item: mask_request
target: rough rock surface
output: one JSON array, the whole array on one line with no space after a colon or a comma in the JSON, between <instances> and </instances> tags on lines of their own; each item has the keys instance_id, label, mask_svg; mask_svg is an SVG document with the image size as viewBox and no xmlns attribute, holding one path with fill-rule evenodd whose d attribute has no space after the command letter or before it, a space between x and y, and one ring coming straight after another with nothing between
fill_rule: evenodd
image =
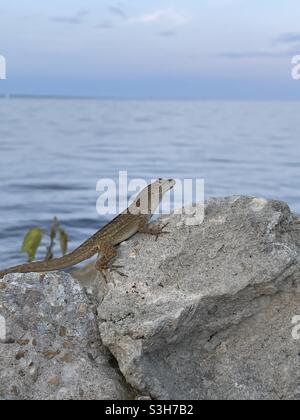
<instances>
[{"instance_id":1,"label":"rough rock surface","mask_svg":"<svg viewBox=\"0 0 300 420\"><path fill-rule=\"evenodd\" d=\"M198 226L187 226L186 216L170 216L168 229L171 234L162 236L155 243L155 238L139 235L122 245L118 264L123 265L127 278L111 273L107 291L98 309L101 338L118 361L121 370L126 379L139 393L160 399L170 398L175 399L289 399L300 398L300 343L292 338L292 317L300 315L299 258L298 237L296 220L285 203L248 197L233 197L225 199L212 199L206 205L204 223Z\"/></svg>"},{"instance_id":2,"label":"rough rock surface","mask_svg":"<svg viewBox=\"0 0 300 420\"><path fill-rule=\"evenodd\" d=\"M168 235L162 235L156 243L154 236L138 235L120 246L117 264L125 267L121 270L129 277L122 277L116 273L109 273L107 284L95 275L91 267L76 274L84 289L67 274L47 274L43 280L38 274L10 275L0 282L0 316L5 316L7 323L6 339L0 343L0 399L128 399L137 395L159 399L300 399L300 342L292 337L292 318L300 314L300 280L299 267L300 225L285 203L248 197L232 197L207 201L205 209L205 219L201 225L191 225L191 218L183 215L168 216Z\"/></svg>"},{"instance_id":3,"label":"rough rock surface","mask_svg":"<svg viewBox=\"0 0 300 420\"><path fill-rule=\"evenodd\" d=\"M104 350L100 339L94 310L95 306L88 298L84 291L68 274L49 274L43 278L37 274L19 275L10 275L0 282L0 315L6 319L6 335L0 342L0 399L44 399L60 400L71 399L121 399L128 398L127 387L117 369L109 364L109 355Z\"/></svg>"}]
</instances>

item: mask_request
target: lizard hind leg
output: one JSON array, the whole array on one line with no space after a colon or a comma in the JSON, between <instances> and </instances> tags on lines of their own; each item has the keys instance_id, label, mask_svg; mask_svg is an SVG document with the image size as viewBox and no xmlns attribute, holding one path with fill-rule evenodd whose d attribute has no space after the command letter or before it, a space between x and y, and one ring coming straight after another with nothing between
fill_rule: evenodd
<instances>
[{"instance_id":1,"label":"lizard hind leg","mask_svg":"<svg viewBox=\"0 0 300 420\"><path fill-rule=\"evenodd\" d=\"M123 273L117 270L122 267L121 266L117 266L112 264L112 262L115 258L117 256L117 252L113 246L107 243L106 243L99 246L99 252L101 253L101 257L99 256L96 262L95 266L96 270L100 272L104 279L107 281L107 272L108 270L117 272L120 275L124 277L128 277Z\"/></svg>"}]
</instances>

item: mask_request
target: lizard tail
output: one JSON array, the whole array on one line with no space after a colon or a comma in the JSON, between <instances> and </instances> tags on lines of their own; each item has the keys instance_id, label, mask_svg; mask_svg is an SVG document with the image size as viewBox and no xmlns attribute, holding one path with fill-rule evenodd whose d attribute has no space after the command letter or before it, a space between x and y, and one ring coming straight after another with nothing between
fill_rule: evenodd
<instances>
[{"instance_id":1,"label":"lizard tail","mask_svg":"<svg viewBox=\"0 0 300 420\"><path fill-rule=\"evenodd\" d=\"M71 267L77 264L94 256L98 251L97 249L93 248L89 249L88 245L85 249L82 247L78 248L71 253L63 257L47 261L42 261L24 264L9 268L3 271L0 271L0 279L6 275L12 273L19 273L42 272L46 272L55 271Z\"/></svg>"}]
</instances>

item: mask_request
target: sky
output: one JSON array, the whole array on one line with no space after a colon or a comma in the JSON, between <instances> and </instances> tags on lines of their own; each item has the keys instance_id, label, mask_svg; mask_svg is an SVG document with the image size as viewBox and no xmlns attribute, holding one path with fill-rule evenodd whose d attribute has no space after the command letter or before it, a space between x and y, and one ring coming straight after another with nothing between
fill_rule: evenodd
<instances>
[{"instance_id":1,"label":"sky","mask_svg":"<svg viewBox=\"0 0 300 420\"><path fill-rule=\"evenodd\" d=\"M7 64L7 80L0 80L0 94L55 95L92 96L126 98L207 99L300 99L300 81L291 78L292 57L300 54L300 0L122 0L54 0L47 2L38 2L34 0L11 0L0 4L0 55L5 57Z\"/></svg>"}]
</instances>

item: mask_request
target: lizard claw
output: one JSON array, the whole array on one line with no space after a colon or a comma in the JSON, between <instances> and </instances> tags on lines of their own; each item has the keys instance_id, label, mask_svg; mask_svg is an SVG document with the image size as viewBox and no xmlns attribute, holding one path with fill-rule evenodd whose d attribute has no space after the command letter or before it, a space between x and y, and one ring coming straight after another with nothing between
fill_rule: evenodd
<instances>
[{"instance_id":1,"label":"lizard claw","mask_svg":"<svg viewBox=\"0 0 300 420\"><path fill-rule=\"evenodd\" d=\"M109 268L111 272L115 272L121 276L122 277L128 277L127 275L120 271L119 270L120 268L124 268L124 266L113 265L112 264Z\"/></svg>"},{"instance_id":2,"label":"lizard claw","mask_svg":"<svg viewBox=\"0 0 300 420\"><path fill-rule=\"evenodd\" d=\"M159 228L158 227L158 232L157 232L155 241L157 241L160 235L164 234L168 234L171 232L165 231L164 230L169 224L169 222L165 224Z\"/></svg>"},{"instance_id":3,"label":"lizard claw","mask_svg":"<svg viewBox=\"0 0 300 420\"><path fill-rule=\"evenodd\" d=\"M102 274L101 275L104 279L106 284L107 282L107 271L106 269L98 268L97 271Z\"/></svg>"},{"instance_id":4,"label":"lizard claw","mask_svg":"<svg viewBox=\"0 0 300 420\"><path fill-rule=\"evenodd\" d=\"M105 280L107 284L107 280L108 272L115 272L121 276L122 277L128 277L127 275L120 271L118 270L121 268L123 268L123 266L113 265L108 265L105 267L98 267L97 269Z\"/></svg>"}]
</instances>

